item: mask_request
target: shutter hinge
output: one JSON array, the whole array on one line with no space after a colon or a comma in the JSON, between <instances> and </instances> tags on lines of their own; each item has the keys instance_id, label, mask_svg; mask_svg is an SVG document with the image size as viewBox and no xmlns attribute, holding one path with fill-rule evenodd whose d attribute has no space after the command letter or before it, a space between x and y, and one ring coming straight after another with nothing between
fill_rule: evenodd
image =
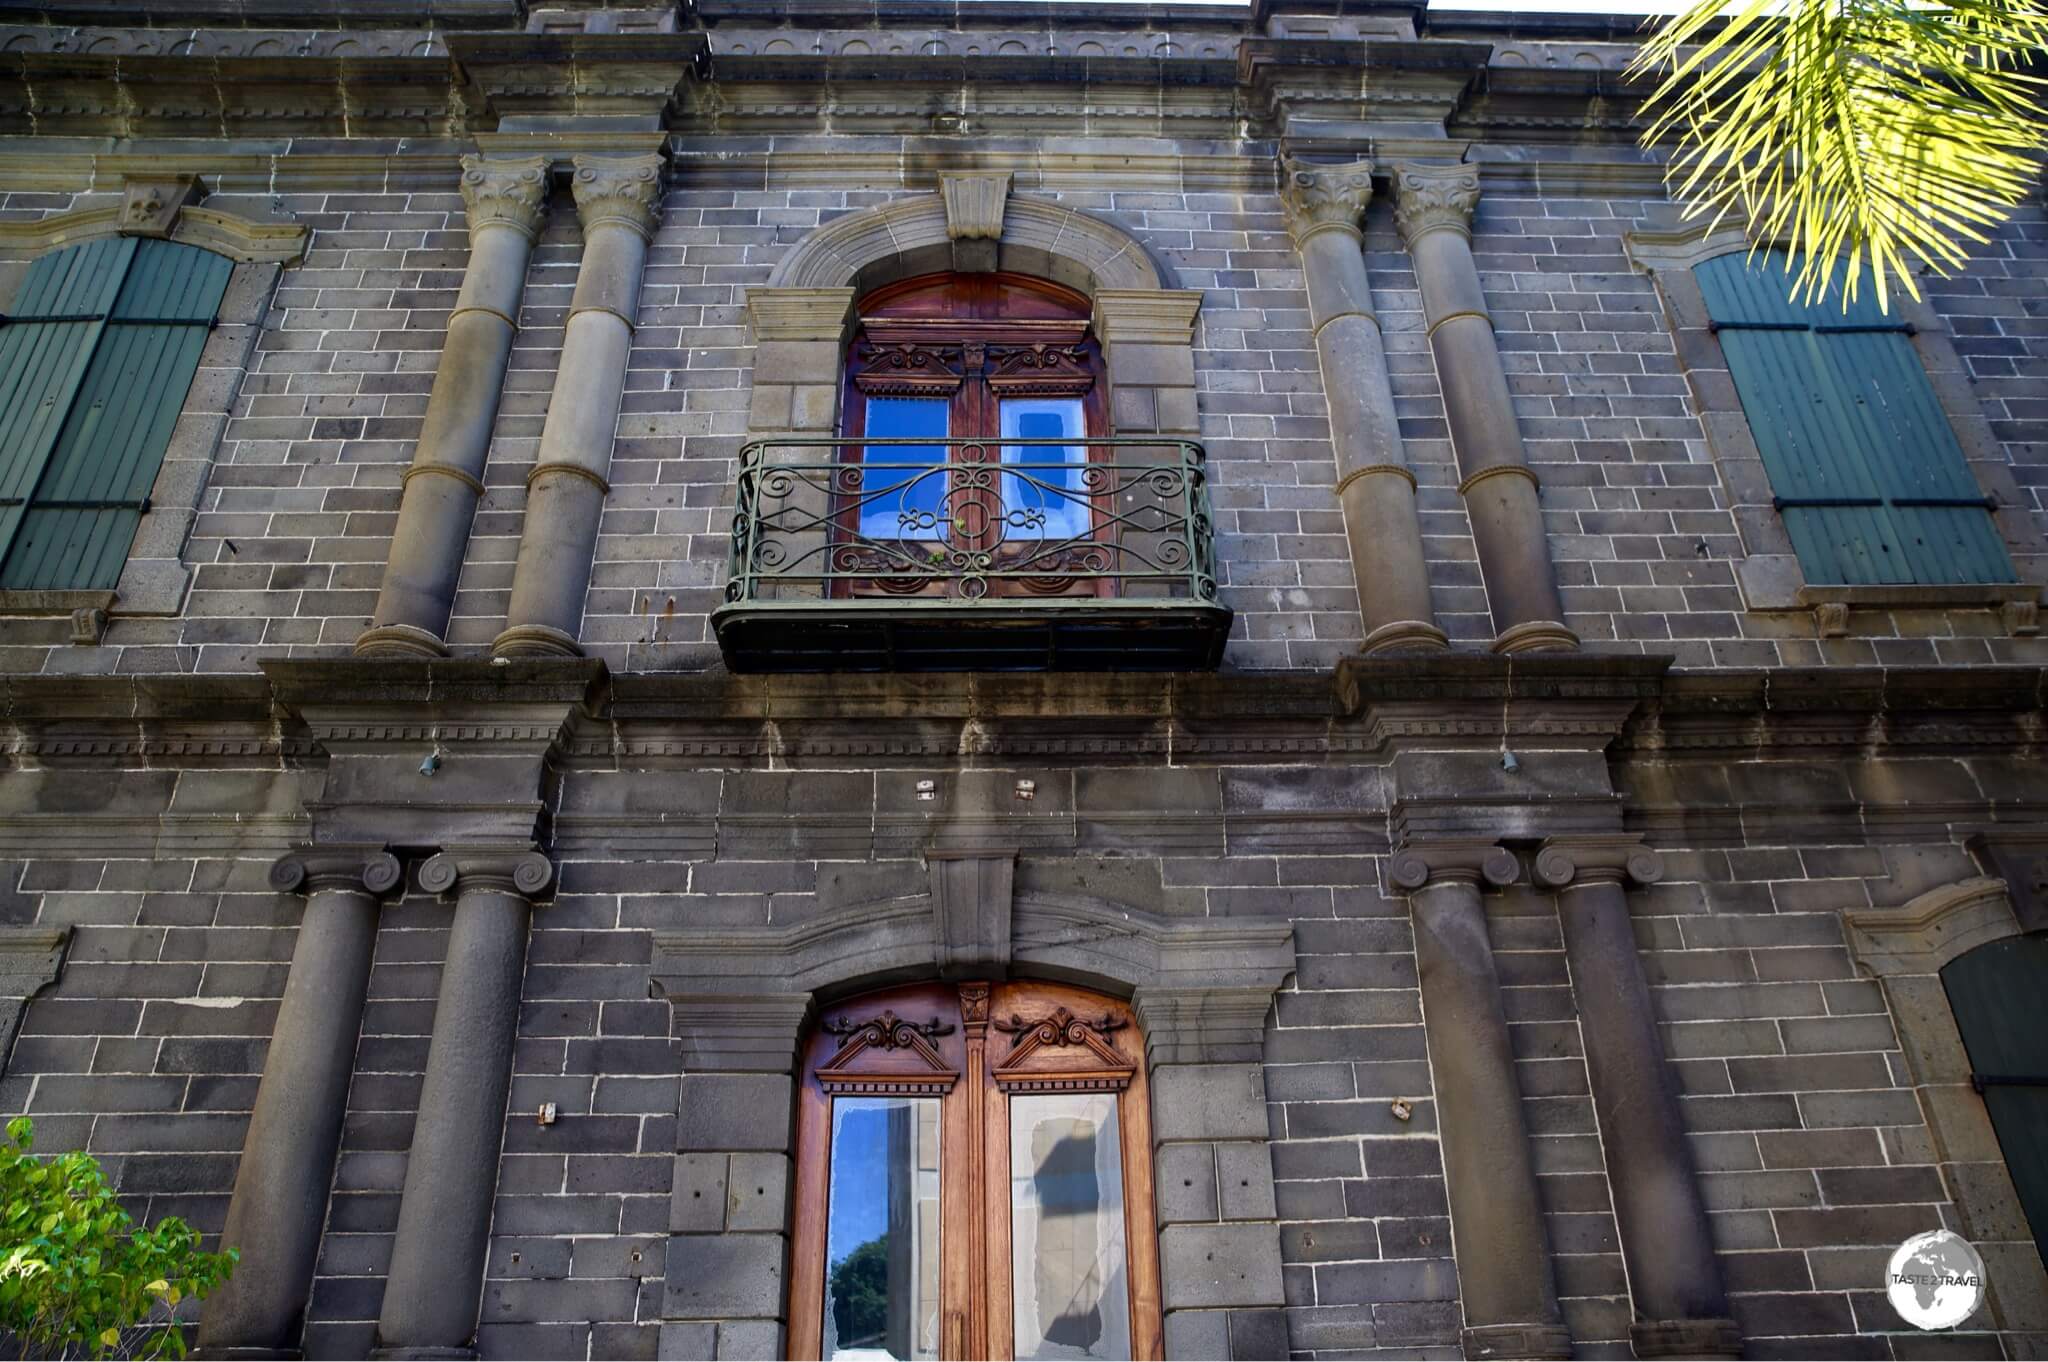
<instances>
[{"instance_id":1,"label":"shutter hinge","mask_svg":"<svg viewBox=\"0 0 2048 1362\"><path fill-rule=\"evenodd\" d=\"M1884 504L1880 498L1807 498L1773 497L1774 510L1821 508L1876 508Z\"/></svg>"}]
</instances>

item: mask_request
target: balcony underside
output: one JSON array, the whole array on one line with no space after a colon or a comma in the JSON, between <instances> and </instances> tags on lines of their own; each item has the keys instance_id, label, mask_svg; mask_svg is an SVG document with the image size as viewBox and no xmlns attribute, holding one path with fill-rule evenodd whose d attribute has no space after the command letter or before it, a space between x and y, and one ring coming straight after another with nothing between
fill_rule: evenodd
<instances>
[{"instance_id":1,"label":"balcony underside","mask_svg":"<svg viewBox=\"0 0 2048 1362\"><path fill-rule=\"evenodd\" d=\"M728 666L733 672L1042 671L1184 671L1213 669L1220 661L1232 614L1225 606L1181 599L1141 600L1016 598L977 601L864 599L740 602L719 607L712 625Z\"/></svg>"}]
</instances>

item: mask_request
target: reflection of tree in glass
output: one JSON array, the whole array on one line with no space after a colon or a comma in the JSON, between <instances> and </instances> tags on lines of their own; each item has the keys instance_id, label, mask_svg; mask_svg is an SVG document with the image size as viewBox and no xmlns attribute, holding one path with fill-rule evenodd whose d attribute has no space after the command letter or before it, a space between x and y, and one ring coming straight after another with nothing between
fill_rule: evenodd
<instances>
[{"instance_id":1,"label":"reflection of tree in glass","mask_svg":"<svg viewBox=\"0 0 2048 1362\"><path fill-rule=\"evenodd\" d=\"M883 1235L862 1243L831 1267L829 1285L838 1349L882 1346L887 1329L888 1273L887 1235Z\"/></svg>"}]
</instances>

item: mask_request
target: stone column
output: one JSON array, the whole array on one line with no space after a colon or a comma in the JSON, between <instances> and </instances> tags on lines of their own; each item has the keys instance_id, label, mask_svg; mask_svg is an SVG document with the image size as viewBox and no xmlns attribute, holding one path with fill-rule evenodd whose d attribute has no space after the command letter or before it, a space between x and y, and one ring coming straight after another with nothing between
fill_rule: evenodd
<instances>
[{"instance_id":1,"label":"stone column","mask_svg":"<svg viewBox=\"0 0 2048 1362\"><path fill-rule=\"evenodd\" d=\"M1578 639L1565 625L1539 503L1537 477L1528 465L1493 327L1471 250L1470 223L1481 190L1476 166L1396 165L1397 223L1412 255L1466 503L1497 636L1492 647L1502 653L1578 647Z\"/></svg>"},{"instance_id":2,"label":"stone column","mask_svg":"<svg viewBox=\"0 0 2048 1362\"><path fill-rule=\"evenodd\" d=\"M1111 431L1118 437L1157 435L1174 440L1195 441L1200 433L1193 343L1202 294L1197 290L1103 290L1094 295L1091 327L1102 348L1108 378ZM1194 563L1177 551L1184 537L1176 525L1184 509L1195 509L1208 501L1205 488L1180 492L1178 478L1155 483L1149 467L1179 468L1192 452L1177 443L1152 446L1117 446L1113 451L1114 510L1126 520L1113 542L1118 546L1111 567L1138 573L1187 571L1194 580L1193 594L1213 600L1217 573L1206 534L1197 537ZM1119 590L1125 599L1178 595L1177 585L1161 580L1124 582ZM1206 484L1208 471L1189 469Z\"/></svg>"},{"instance_id":3,"label":"stone column","mask_svg":"<svg viewBox=\"0 0 2048 1362\"><path fill-rule=\"evenodd\" d=\"M400 511L372 625L354 644L359 655L441 656L474 513L512 345L530 253L541 223L548 184L548 160L543 157L497 160L465 156L461 183L471 234L470 258L447 332L412 465L405 475Z\"/></svg>"},{"instance_id":4,"label":"stone column","mask_svg":"<svg viewBox=\"0 0 2048 1362\"><path fill-rule=\"evenodd\" d=\"M1447 647L1445 635L1433 622L1429 585L1416 508L1416 480L1407 463L1397 420L1382 336L1362 255L1363 236L1358 223L1372 196L1372 162L1335 166L1310 165L1290 158L1281 163L1281 196L1303 267L1336 460L1336 492L1342 510L1366 633L1362 653Z\"/></svg>"},{"instance_id":5,"label":"stone column","mask_svg":"<svg viewBox=\"0 0 2048 1362\"><path fill-rule=\"evenodd\" d=\"M526 845L449 847L423 864L418 876L423 890L457 896L378 1330L376 1356L394 1358L473 1356L489 1225L504 1130L532 900L553 880L549 860Z\"/></svg>"},{"instance_id":6,"label":"stone column","mask_svg":"<svg viewBox=\"0 0 2048 1362\"><path fill-rule=\"evenodd\" d=\"M241 1249L241 1260L229 1280L205 1302L197 1337L202 1354L210 1356L274 1356L298 1349L323 1229L374 951L381 897L400 885L403 869L380 845L320 845L292 852L272 865L269 883L281 893L304 889L307 899L223 1229L222 1246Z\"/></svg>"},{"instance_id":7,"label":"stone column","mask_svg":"<svg viewBox=\"0 0 2048 1362\"><path fill-rule=\"evenodd\" d=\"M1514 855L1494 844L1471 841L1413 843L1389 862L1389 881L1410 894L1422 1001L1464 1316L1464 1351L1468 1358L1567 1358L1571 1340L1562 1324L1508 1029L1481 896L1481 883L1497 887L1512 882L1519 870Z\"/></svg>"},{"instance_id":8,"label":"stone column","mask_svg":"<svg viewBox=\"0 0 2048 1362\"><path fill-rule=\"evenodd\" d=\"M809 993L695 994L668 997L683 1070L659 1354L669 1358L769 1359L784 1357L795 1102L794 1077L800 1039L813 1013Z\"/></svg>"},{"instance_id":9,"label":"stone column","mask_svg":"<svg viewBox=\"0 0 2048 1362\"><path fill-rule=\"evenodd\" d=\"M572 188L584 234L584 252L567 322L559 367L542 433L538 463L527 479L528 499L505 629L493 643L494 656L582 654L577 641L605 497L645 256L658 222L663 163L659 153L633 157L575 157Z\"/></svg>"},{"instance_id":10,"label":"stone column","mask_svg":"<svg viewBox=\"0 0 2048 1362\"><path fill-rule=\"evenodd\" d=\"M1265 1021L1273 1000L1271 987L1182 988L1140 987L1132 1002L1145 1036L1150 1075L1157 1217L1159 1228L1165 1356L1172 1358L1286 1358L1289 1354L1262 1059Z\"/></svg>"},{"instance_id":11,"label":"stone column","mask_svg":"<svg viewBox=\"0 0 2048 1362\"><path fill-rule=\"evenodd\" d=\"M1535 859L1537 882L1556 890L1563 936L1634 1311L1631 1335L1636 1357L1740 1357L1743 1339L1730 1314L1671 1074L1664 1061L1624 890L1625 879L1648 884L1661 877L1659 857L1632 835L1550 838Z\"/></svg>"}]
</instances>

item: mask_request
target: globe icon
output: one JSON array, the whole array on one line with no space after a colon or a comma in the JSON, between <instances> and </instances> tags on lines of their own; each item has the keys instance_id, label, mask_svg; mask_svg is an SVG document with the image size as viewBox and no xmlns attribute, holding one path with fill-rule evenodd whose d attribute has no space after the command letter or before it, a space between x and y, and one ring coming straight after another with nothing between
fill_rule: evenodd
<instances>
[{"instance_id":1,"label":"globe icon","mask_svg":"<svg viewBox=\"0 0 2048 1362\"><path fill-rule=\"evenodd\" d=\"M1984 1297L1984 1263L1976 1251L1965 1239L1947 1230L1935 1230L1909 1238L1892 1254L1886 1269L1886 1290L1893 1307L1905 1321L1923 1330L1949 1329L1963 1322L1980 1307Z\"/></svg>"}]
</instances>

